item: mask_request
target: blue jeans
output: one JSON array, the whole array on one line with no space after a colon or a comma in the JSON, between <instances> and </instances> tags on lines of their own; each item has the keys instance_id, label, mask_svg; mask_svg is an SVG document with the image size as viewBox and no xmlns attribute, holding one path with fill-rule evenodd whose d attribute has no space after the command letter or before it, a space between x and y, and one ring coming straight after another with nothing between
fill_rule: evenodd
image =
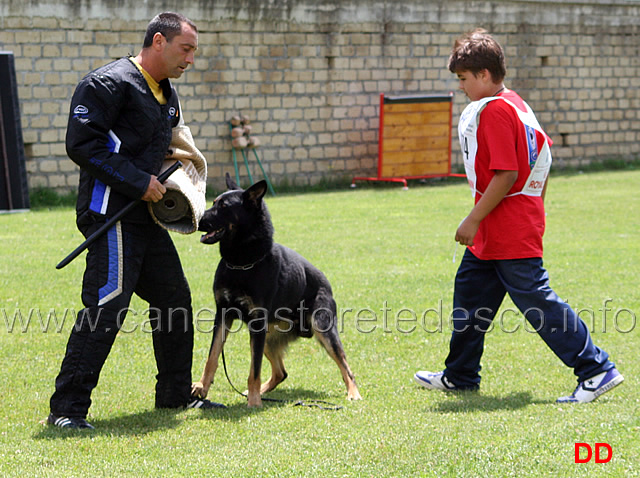
<instances>
[{"instance_id":1,"label":"blue jeans","mask_svg":"<svg viewBox=\"0 0 640 478\"><path fill-rule=\"evenodd\" d=\"M537 333L564 364L572 368L579 382L614 367L606 352L594 345L586 325L564 301L550 288L548 275L541 258L534 258L511 260L479 260L467 248L455 278L453 325L449 354L445 362L445 376L460 389L477 389L480 382L480 362L483 351L485 336L507 293Z\"/></svg>"}]
</instances>

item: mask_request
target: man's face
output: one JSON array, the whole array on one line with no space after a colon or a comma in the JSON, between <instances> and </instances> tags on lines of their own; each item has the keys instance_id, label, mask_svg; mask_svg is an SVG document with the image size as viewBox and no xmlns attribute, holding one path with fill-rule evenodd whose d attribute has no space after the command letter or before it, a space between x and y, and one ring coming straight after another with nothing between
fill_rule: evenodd
<instances>
[{"instance_id":1,"label":"man's face","mask_svg":"<svg viewBox=\"0 0 640 478\"><path fill-rule=\"evenodd\" d=\"M188 67L190 65L194 63L194 55L198 45L198 37L196 31L186 23L183 23L181 34L176 36L170 41L164 40L164 48L162 54L164 60L166 71L167 78L179 78Z\"/></svg>"}]
</instances>

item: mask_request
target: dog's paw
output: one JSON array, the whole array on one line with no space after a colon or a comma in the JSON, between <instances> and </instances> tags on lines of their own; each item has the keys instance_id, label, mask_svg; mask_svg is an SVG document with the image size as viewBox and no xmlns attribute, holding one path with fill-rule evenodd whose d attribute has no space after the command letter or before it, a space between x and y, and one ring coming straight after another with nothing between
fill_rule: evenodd
<instances>
[{"instance_id":1,"label":"dog's paw","mask_svg":"<svg viewBox=\"0 0 640 478\"><path fill-rule=\"evenodd\" d=\"M192 382L191 392L192 396L193 396L204 399L207 396L208 390L202 383L203 382L194 382L193 384Z\"/></svg>"},{"instance_id":2,"label":"dog's paw","mask_svg":"<svg viewBox=\"0 0 640 478\"><path fill-rule=\"evenodd\" d=\"M248 407L251 408L257 408L262 407L262 401L260 396L258 396L257 399L249 399L248 402Z\"/></svg>"},{"instance_id":3,"label":"dog's paw","mask_svg":"<svg viewBox=\"0 0 640 478\"><path fill-rule=\"evenodd\" d=\"M354 390L356 391L349 392L347 398L347 399L351 401L356 400L362 400L362 396L360 394L358 390Z\"/></svg>"}]
</instances>

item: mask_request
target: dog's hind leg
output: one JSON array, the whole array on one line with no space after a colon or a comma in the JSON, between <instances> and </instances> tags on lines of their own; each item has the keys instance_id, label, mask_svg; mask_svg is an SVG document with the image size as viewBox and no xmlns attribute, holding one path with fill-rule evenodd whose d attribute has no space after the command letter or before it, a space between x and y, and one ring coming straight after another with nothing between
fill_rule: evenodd
<instances>
[{"instance_id":1,"label":"dog's hind leg","mask_svg":"<svg viewBox=\"0 0 640 478\"><path fill-rule=\"evenodd\" d=\"M329 307L323 307L317 306L310 309L314 310L313 317L313 331L315 336L338 366L341 372L342 376L347 388L347 398L350 400L358 400L362 399L355 381L355 377L350 368L346 360L344 349L337 330L337 317L335 312L336 308L335 303L331 297L329 303Z\"/></svg>"},{"instance_id":2,"label":"dog's hind leg","mask_svg":"<svg viewBox=\"0 0 640 478\"><path fill-rule=\"evenodd\" d=\"M227 325L223 320L216 320L213 333L212 341L208 358L200 380L201 381L192 383L192 394L198 397L202 398L206 397L211 386L219 363L219 357L221 353L228 334Z\"/></svg>"},{"instance_id":3,"label":"dog's hind leg","mask_svg":"<svg viewBox=\"0 0 640 478\"><path fill-rule=\"evenodd\" d=\"M283 357L284 348L280 342L271 342L267 336L267 341L265 347L264 354L270 362L272 372L270 379L261 386L260 393L263 394L268 392L274 389L287 378L287 373L284 366Z\"/></svg>"},{"instance_id":4,"label":"dog's hind leg","mask_svg":"<svg viewBox=\"0 0 640 478\"><path fill-rule=\"evenodd\" d=\"M335 330L334 333L316 333L316 337L334 361L335 361L339 368L347 388L347 398L350 400L358 400L362 399L355 381L355 377L348 364L346 358L340 339Z\"/></svg>"}]
</instances>

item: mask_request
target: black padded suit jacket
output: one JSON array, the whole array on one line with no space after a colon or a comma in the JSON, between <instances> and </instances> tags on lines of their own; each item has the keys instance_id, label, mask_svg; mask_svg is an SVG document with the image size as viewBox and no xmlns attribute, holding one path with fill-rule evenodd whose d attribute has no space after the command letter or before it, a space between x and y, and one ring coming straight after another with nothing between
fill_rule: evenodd
<instances>
[{"instance_id":1,"label":"black padded suit jacket","mask_svg":"<svg viewBox=\"0 0 640 478\"><path fill-rule=\"evenodd\" d=\"M76 88L71 103L66 139L67 154L80 168L80 175L77 205L77 224L81 230L92 223L100 222L113 215L133 200L141 198L148 186L151 175L158 175L171 141L172 128L178 124L180 111L178 95L167 78L160 82L167 104L162 106L155 98L142 74L129 58L125 57L114 61L93 71L83 78ZM142 202L122 220L130 222L147 223L152 222L146 203Z\"/></svg>"}]
</instances>

